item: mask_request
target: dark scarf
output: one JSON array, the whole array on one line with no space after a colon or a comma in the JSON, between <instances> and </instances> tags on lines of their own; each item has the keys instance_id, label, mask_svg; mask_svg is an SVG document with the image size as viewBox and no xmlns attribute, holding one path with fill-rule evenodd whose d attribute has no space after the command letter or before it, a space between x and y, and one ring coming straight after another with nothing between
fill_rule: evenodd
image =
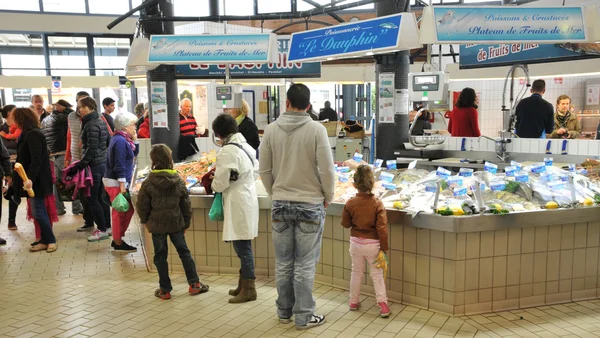
<instances>
[{"instance_id":1,"label":"dark scarf","mask_svg":"<svg viewBox=\"0 0 600 338\"><path fill-rule=\"evenodd\" d=\"M556 114L556 118L558 123L560 127L565 128L566 128L566 124L569 119L571 115L570 111L569 113L568 111L564 116L557 112Z\"/></svg>"}]
</instances>

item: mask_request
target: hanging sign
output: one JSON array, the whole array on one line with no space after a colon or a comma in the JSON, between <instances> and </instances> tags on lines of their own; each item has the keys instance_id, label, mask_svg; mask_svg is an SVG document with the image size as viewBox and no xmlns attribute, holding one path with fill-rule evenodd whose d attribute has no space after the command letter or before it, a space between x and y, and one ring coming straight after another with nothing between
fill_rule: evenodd
<instances>
[{"instance_id":1,"label":"hanging sign","mask_svg":"<svg viewBox=\"0 0 600 338\"><path fill-rule=\"evenodd\" d=\"M394 73L381 73L379 76L379 83L378 104L379 102L378 119L379 123L394 123L394 117L395 113L394 100L395 88L394 84L395 80L395 76Z\"/></svg>"},{"instance_id":2,"label":"hanging sign","mask_svg":"<svg viewBox=\"0 0 600 338\"><path fill-rule=\"evenodd\" d=\"M151 119L153 128L164 128L168 129L167 105L166 96L166 82L151 82L151 109L152 115Z\"/></svg>"},{"instance_id":3,"label":"hanging sign","mask_svg":"<svg viewBox=\"0 0 600 338\"><path fill-rule=\"evenodd\" d=\"M51 82L51 91L53 94L60 93L61 93L61 88L62 86L60 78L57 79L53 78Z\"/></svg>"},{"instance_id":4,"label":"hanging sign","mask_svg":"<svg viewBox=\"0 0 600 338\"><path fill-rule=\"evenodd\" d=\"M278 54L277 62L263 63L233 63L229 64L231 78L313 78L318 78L321 74L321 66L320 62L292 62L288 60L289 50L290 36L277 36ZM225 77L227 64L200 64L196 63L187 65L176 65L176 76L179 78L204 78L213 79Z\"/></svg>"},{"instance_id":5,"label":"hanging sign","mask_svg":"<svg viewBox=\"0 0 600 338\"><path fill-rule=\"evenodd\" d=\"M515 44L472 44L460 46L460 68L464 69L488 66L502 66L511 65L517 63L524 63L528 64L564 61L571 60L600 57L600 44L572 43L548 44L526 43L517 43Z\"/></svg>"},{"instance_id":6,"label":"hanging sign","mask_svg":"<svg viewBox=\"0 0 600 338\"><path fill-rule=\"evenodd\" d=\"M501 42L512 43L521 42L528 43L587 42L590 38L587 33L584 16L584 11L582 7L542 7L488 6L482 7L444 6L440 7L426 8L423 15L422 32L426 31L421 36L420 43L497 43Z\"/></svg>"},{"instance_id":7,"label":"hanging sign","mask_svg":"<svg viewBox=\"0 0 600 338\"><path fill-rule=\"evenodd\" d=\"M319 29L293 33L291 42L289 58L290 61L325 60L331 60L337 58L345 58L355 56L363 56L409 49L419 47L417 26L415 17L413 13L404 13Z\"/></svg>"},{"instance_id":8,"label":"hanging sign","mask_svg":"<svg viewBox=\"0 0 600 338\"><path fill-rule=\"evenodd\" d=\"M275 62L277 57L275 34L252 34L250 35L199 35L193 36L171 35L155 35L151 36L148 59L149 62L167 64L187 64L195 62L206 63L238 63L242 62L259 63Z\"/></svg>"}]
</instances>

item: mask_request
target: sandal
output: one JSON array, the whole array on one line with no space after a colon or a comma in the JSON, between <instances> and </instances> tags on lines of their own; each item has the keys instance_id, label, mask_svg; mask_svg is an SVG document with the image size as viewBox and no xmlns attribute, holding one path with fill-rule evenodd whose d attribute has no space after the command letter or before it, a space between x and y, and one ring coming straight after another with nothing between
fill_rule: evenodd
<instances>
[{"instance_id":1,"label":"sandal","mask_svg":"<svg viewBox=\"0 0 600 338\"><path fill-rule=\"evenodd\" d=\"M47 245L47 250L45 250L49 253L55 252L57 249L57 245L56 243L52 243Z\"/></svg>"},{"instance_id":2,"label":"sandal","mask_svg":"<svg viewBox=\"0 0 600 338\"><path fill-rule=\"evenodd\" d=\"M31 243L31 245L32 247L37 245L40 244L41 240L42 239L36 239L35 241Z\"/></svg>"},{"instance_id":3,"label":"sandal","mask_svg":"<svg viewBox=\"0 0 600 338\"><path fill-rule=\"evenodd\" d=\"M28 250L31 252L37 252L44 251L48 249L48 245L39 243L35 246L32 247Z\"/></svg>"}]
</instances>

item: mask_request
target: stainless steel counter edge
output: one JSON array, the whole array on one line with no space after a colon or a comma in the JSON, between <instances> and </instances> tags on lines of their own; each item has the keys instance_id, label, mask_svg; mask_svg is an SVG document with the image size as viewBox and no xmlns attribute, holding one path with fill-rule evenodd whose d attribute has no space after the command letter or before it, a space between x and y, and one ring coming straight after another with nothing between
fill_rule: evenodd
<instances>
[{"instance_id":1,"label":"stainless steel counter edge","mask_svg":"<svg viewBox=\"0 0 600 338\"><path fill-rule=\"evenodd\" d=\"M390 224L400 224L434 230L457 233L490 231L511 228L519 228L565 224L593 222L600 222L600 207L590 207L586 208L549 210L512 213L505 215L482 215L454 217L450 216L441 216L430 214L420 214L414 217L402 211L394 210L388 210L388 220ZM213 198L209 196L191 196L193 208L211 209ZM344 204L334 203L327 210L328 216L341 216ZM271 209L271 200L267 197L259 197L259 209Z\"/></svg>"}]
</instances>

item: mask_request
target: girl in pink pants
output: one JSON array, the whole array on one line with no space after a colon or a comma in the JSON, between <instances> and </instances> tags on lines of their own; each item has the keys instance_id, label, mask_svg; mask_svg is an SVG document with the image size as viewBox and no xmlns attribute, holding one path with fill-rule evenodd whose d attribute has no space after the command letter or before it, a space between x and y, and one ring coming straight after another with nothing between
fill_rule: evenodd
<instances>
[{"instance_id":1,"label":"girl in pink pants","mask_svg":"<svg viewBox=\"0 0 600 338\"><path fill-rule=\"evenodd\" d=\"M383 203L372 194L375 179L370 166L360 165L354 176L354 186L358 190L358 194L347 202L344 208L342 216L342 226L351 229L350 252L352 259L352 269L350 285L350 311L356 311L360 305L360 288L365 269L365 261L369 264L371 276L375 290L377 303L380 308L380 315L384 318L389 317L390 311L387 300L385 283L382 269L373 265L380 251L387 252L388 248L387 215Z\"/></svg>"}]
</instances>

